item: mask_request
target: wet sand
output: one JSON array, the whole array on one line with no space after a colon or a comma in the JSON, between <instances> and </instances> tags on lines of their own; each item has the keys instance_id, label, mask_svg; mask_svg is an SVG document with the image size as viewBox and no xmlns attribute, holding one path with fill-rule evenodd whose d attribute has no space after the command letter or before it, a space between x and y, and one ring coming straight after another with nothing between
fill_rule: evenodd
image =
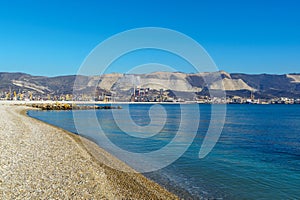
<instances>
[{"instance_id":1,"label":"wet sand","mask_svg":"<svg viewBox=\"0 0 300 200\"><path fill-rule=\"evenodd\" d=\"M92 142L59 128L49 125L27 116L25 106L7 105L0 103L0 148L1 152L0 163L0 199L177 199L177 197L169 192L165 189L154 182L137 173L127 173L115 170L104 165L100 160L108 160L112 163L119 166L122 165L125 169L129 167L97 146ZM95 151L99 157L93 157L90 151ZM82 143L88 143L89 151Z\"/></svg>"}]
</instances>

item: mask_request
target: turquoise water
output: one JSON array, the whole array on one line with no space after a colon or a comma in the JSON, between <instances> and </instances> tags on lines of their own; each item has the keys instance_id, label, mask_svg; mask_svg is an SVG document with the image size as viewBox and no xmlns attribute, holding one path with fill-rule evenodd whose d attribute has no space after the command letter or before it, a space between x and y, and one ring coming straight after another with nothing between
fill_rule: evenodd
<instances>
[{"instance_id":1,"label":"turquoise water","mask_svg":"<svg viewBox=\"0 0 300 200\"><path fill-rule=\"evenodd\" d=\"M201 118L195 139L184 155L172 164L158 171L147 173L145 175L170 189L181 197L197 199L210 199L214 198L227 199L300 199L300 105L227 105L226 121L220 139L208 156L203 159L199 159L198 154L209 124L211 113L211 105L199 105ZM181 119L180 117L180 105L163 105L167 113L167 119L165 125L159 134L145 139L128 136L115 123L111 110L97 110L96 112L99 122L107 137L117 146L130 151L144 153L160 149L169 143L177 132ZM73 120L72 111L29 111L29 115L72 132L77 133ZM137 124L143 126L151 122L147 112L152 105L129 105L130 112L133 119ZM89 122L93 115L93 111L73 111L78 113L88 133L95 131L94 125ZM195 105L182 105L192 113ZM197 123L191 118L188 123Z\"/></svg>"}]
</instances>

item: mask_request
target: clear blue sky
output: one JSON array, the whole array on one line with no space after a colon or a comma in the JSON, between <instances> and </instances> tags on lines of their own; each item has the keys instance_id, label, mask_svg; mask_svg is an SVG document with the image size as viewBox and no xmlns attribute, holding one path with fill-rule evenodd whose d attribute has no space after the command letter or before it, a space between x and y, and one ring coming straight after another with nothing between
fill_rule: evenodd
<instances>
[{"instance_id":1,"label":"clear blue sky","mask_svg":"<svg viewBox=\"0 0 300 200\"><path fill-rule=\"evenodd\" d=\"M179 31L193 38L205 48L214 60L219 68L228 72L261 73L283 73L300 72L300 1L294 0L277 1L241 0L224 0L220 1L210 0L205 1L197 0L192 1L188 0L178 1L174 0L122 0L118 1L110 0L104 1L48 0L0 0L0 71L19 71L37 75L47 75L51 76L67 74L75 74L88 53L99 43L109 37L119 32L134 28L152 26L164 27ZM189 71L182 67L179 71ZM122 72L122 68L116 70Z\"/></svg>"}]
</instances>

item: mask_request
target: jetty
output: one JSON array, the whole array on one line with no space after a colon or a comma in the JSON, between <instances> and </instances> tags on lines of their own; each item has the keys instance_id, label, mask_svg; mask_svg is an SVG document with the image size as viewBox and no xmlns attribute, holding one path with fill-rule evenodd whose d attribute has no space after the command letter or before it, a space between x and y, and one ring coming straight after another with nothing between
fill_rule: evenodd
<instances>
[{"instance_id":1,"label":"jetty","mask_svg":"<svg viewBox=\"0 0 300 200\"><path fill-rule=\"evenodd\" d=\"M38 108L42 110L91 110L108 109L122 109L122 107L120 106L102 105L103 106L93 105L80 105L68 103L63 103L57 102L55 103L49 103L31 104L27 104L27 106L35 108Z\"/></svg>"}]
</instances>

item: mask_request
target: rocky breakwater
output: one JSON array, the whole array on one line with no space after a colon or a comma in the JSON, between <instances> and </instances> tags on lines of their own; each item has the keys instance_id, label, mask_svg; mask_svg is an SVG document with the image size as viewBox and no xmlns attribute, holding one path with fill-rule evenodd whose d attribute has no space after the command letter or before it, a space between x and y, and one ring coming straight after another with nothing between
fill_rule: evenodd
<instances>
[{"instance_id":1,"label":"rocky breakwater","mask_svg":"<svg viewBox=\"0 0 300 200\"><path fill-rule=\"evenodd\" d=\"M50 103L36 104L32 104L28 105L29 107L38 108L42 110L88 110L97 109L95 110L102 109L122 109L122 107L120 106L114 106L106 105L102 106L94 105L79 105L66 103L62 103L56 102L58 103Z\"/></svg>"}]
</instances>

